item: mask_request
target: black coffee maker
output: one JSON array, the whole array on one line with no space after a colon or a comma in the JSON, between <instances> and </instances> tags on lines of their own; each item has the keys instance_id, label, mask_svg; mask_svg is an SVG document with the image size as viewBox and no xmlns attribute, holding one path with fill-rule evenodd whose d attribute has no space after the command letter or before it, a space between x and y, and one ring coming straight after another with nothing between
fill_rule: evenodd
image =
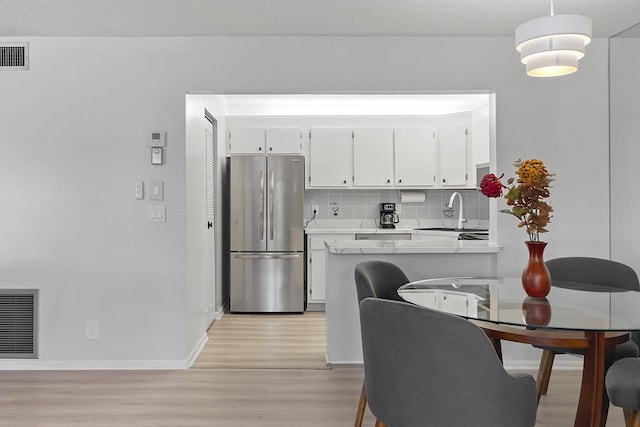
<instances>
[{"instance_id":1,"label":"black coffee maker","mask_svg":"<svg viewBox=\"0 0 640 427\"><path fill-rule=\"evenodd\" d=\"M381 228L395 228L395 224L399 222L399 218L395 210L395 203L380 203L380 219L379 223Z\"/></svg>"}]
</instances>

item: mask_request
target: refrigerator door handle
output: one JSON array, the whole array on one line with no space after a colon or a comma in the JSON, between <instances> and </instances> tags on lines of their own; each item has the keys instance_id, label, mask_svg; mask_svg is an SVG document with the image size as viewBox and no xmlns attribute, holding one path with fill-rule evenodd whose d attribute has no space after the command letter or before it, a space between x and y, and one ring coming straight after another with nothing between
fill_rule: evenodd
<instances>
[{"instance_id":1,"label":"refrigerator door handle","mask_svg":"<svg viewBox=\"0 0 640 427\"><path fill-rule=\"evenodd\" d=\"M302 255L298 253L294 254L236 254L234 258L241 259L293 259L300 258Z\"/></svg>"},{"instance_id":2,"label":"refrigerator door handle","mask_svg":"<svg viewBox=\"0 0 640 427\"><path fill-rule=\"evenodd\" d=\"M270 171L269 186L269 218L268 222L269 224L269 228L270 240L274 240L274 222L275 197L274 193L275 179L275 175L273 170Z\"/></svg>"},{"instance_id":3,"label":"refrigerator door handle","mask_svg":"<svg viewBox=\"0 0 640 427\"><path fill-rule=\"evenodd\" d=\"M261 170L260 175L259 183L260 203L260 236L259 240L265 240L265 203L264 196L265 198L264 189L264 170Z\"/></svg>"}]
</instances>

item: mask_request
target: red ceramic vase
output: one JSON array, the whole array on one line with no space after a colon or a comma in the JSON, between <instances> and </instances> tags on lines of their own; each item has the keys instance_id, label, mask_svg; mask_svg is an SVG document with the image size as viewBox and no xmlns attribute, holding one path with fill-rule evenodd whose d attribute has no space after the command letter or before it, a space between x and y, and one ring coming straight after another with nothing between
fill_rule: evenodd
<instances>
[{"instance_id":1,"label":"red ceramic vase","mask_svg":"<svg viewBox=\"0 0 640 427\"><path fill-rule=\"evenodd\" d=\"M523 317L527 325L538 326L545 326L549 324L552 314L550 304L546 298L538 298L528 297L523 301L522 308Z\"/></svg>"},{"instance_id":2,"label":"red ceramic vase","mask_svg":"<svg viewBox=\"0 0 640 427\"><path fill-rule=\"evenodd\" d=\"M548 295L551 287L551 278L550 273L544 262L543 253L547 243L538 241L525 241L529 251L529 260L527 265L522 274L522 284L527 295L531 297L542 298Z\"/></svg>"}]
</instances>

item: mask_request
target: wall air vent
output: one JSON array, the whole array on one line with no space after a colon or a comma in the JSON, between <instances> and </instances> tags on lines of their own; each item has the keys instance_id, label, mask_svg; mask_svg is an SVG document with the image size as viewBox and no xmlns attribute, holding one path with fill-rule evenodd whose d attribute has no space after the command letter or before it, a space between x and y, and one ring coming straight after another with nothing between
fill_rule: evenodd
<instances>
[{"instance_id":1,"label":"wall air vent","mask_svg":"<svg viewBox=\"0 0 640 427\"><path fill-rule=\"evenodd\" d=\"M28 70L29 63L28 62L29 55L28 54L28 43L5 43L0 45L0 70Z\"/></svg>"},{"instance_id":2,"label":"wall air vent","mask_svg":"<svg viewBox=\"0 0 640 427\"><path fill-rule=\"evenodd\" d=\"M37 358L38 290L34 289L0 289L0 358L23 359Z\"/></svg>"}]
</instances>

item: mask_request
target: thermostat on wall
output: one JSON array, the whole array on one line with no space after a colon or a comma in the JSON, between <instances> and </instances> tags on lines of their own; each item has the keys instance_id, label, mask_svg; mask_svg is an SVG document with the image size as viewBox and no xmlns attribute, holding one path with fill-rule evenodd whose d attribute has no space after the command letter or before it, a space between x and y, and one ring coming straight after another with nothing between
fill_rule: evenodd
<instances>
[{"instance_id":1,"label":"thermostat on wall","mask_svg":"<svg viewBox=\"0 0 640 427\"><path fill-rule=\"evenodd\" d=\"M166 144L166 132L164 131L152 131L150 134L147 144L151 147L164 147Z\"/></svg>"}]
</instances>

